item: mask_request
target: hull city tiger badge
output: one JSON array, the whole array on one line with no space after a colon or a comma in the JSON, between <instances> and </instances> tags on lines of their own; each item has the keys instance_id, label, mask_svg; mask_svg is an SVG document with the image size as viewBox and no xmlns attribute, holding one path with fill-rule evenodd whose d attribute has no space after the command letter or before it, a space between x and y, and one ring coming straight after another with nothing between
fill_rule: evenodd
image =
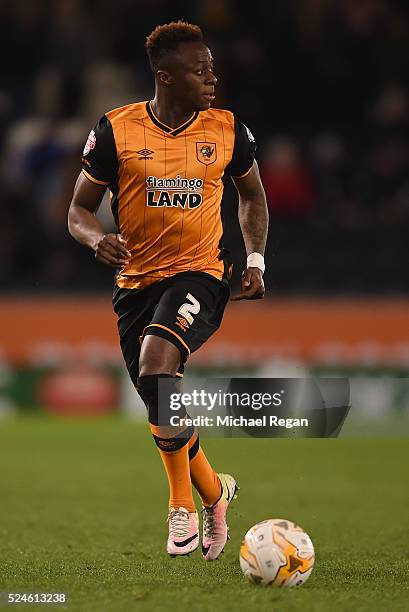
<instances>
[{"instance_id":1,"label":"hull city tiger badge","mask_svg":"<svg viewBox=\"0 0 409 612\"><path fill-rule=\"evenodd\" d=\"M210 165L216 161L217 157L216 143L206 142L196 142L196 153L198 161L206 165Z\"/></svg>"}]
</instances>

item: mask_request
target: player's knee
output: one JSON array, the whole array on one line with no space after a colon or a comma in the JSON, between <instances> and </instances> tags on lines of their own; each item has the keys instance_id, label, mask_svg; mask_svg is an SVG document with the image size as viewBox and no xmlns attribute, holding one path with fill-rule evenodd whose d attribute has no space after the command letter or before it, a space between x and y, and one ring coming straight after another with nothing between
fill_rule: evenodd
<instances>
[{"instance_id":1,"label":"player's knee","mask_svg":"<svg viewBox=\"0 0 409 612\"><path fill-rule=\"evenodd\" d=\"M137 385L138 391L148 410L148 419L151 424L168 426L171 422L171 416L175 414L171 407L171 395L175 393L180 393L179 388L179 380L175 377L169 374L154 374L150 375L140 375L137 381ZM182 411L178 411L178 416L183 417L187 415L183 406Z\"/></svg>"},{"instance_id":2,"label":"player's knee","mask_svg":"<svg viewBox=\"0 0 409 612\"><path fill-rule=\"evenodd\" d=\"M162 374L175 375L180 363L180 353L177 347L168 341L158 336L147 334L143 340L139 362L139 376L142 377L152 375Z\"/></svg>"},{"instance_id":3,"label":"player's knee","mask_svg":"<svg viewBox=\"0 0 409 612\"><path fill-rule=\"evenodd\" d=\"M159 384L160 377L166 377L171 378L171 375L167 374L157 375L159 374L145 374L141 371L137 381L137 389L148 411L148 419L150 423L157 424L158 422Z\"/></svg>"}]
</instances>

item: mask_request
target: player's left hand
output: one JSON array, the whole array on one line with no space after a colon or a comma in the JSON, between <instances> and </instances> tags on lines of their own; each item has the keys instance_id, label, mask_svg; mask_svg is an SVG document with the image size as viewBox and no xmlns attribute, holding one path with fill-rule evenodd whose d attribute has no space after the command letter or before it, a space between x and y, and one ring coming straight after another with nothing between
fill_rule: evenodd
<instances>
[{"instance_id":1,"label":"player's left hand","mask_svg":"<svg viewBox=\"0 0 409 612\"><path fill-rule=\"evenodd\" d=\"M231 301L234 301L246 299L251 300L264 298L265 290L262 273L260 269L256 267L251 267L243 271L241 285L241 293L231 298Z\"/></svg>"}]
</instances>

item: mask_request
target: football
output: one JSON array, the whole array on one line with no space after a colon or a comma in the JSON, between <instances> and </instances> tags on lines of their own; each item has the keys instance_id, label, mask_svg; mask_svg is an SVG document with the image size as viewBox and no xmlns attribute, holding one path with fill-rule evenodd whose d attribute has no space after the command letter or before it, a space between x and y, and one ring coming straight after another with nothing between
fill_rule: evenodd
<instances>
[{"instance_id":1,"label":"football","mask_svg":"<svg viewBox=\"0 0 409 612\"><path fill-rule=\"evenodd\" d=\"M315 556L313 544L307 533L299 526L289 520L281 519L270 519L258 523L249 529L245 535L240 548L240 565L244 574L249 581L258 585L295 586L305 583L312 571L314 564Z\"/></svg>"}]
</instances>

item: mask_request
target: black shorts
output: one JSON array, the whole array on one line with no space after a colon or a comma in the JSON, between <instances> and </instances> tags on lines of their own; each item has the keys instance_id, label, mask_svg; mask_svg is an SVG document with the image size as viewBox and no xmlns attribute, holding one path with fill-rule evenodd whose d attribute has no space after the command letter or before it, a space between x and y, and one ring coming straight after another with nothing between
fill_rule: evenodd
<instances>
[{"instance_id":1,"label":"black shorts","mask_svg":"<svg viewBox=\"0 0 409 612\"><path fill-rule=\"evenodd\" d=\"M184 364L190 353L195 351L219 328L230 293L229 285L226 279L220 281L205 272L185 272L173 276L142 289L125 289L114 286L113 305L118 318L118 327L122 352L132 381L136 386L139 373L139 358L142 339L146 334L157 335L171 342L180 350L181 358L178 374L183 375Z\"/></svg>"}]
</instances>

